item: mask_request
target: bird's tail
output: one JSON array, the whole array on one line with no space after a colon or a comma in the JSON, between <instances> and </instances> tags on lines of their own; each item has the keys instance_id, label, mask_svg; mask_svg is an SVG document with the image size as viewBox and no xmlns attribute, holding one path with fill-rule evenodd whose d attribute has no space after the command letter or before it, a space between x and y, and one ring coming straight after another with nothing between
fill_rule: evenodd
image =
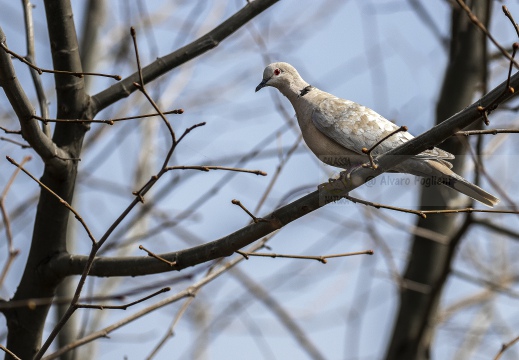
<instances>
[{"instance_id":1,"label":"bird's tail","mask_svg":"<svg viewBox=\"0 0 519 360\"><path fill-rule=\"evenodd\" d=\"M448 166L444 165L441 161L435 160L427 160L411 159L402 163L398 171L428 178L433 178L436 182L451 188L468 196L475 200L480 202L490 207L492 207L497 204L500 200L482 189L478 186L471 183L462 177L453 172Z\"/></svg>"},{"instance_id":2,"label":"bird's tail","mask_svg":"<svg viewBox=\"0 0 519 360\"><path fill-rule=\"evenodd\" d=\"M492 207L497 204L500 200L494 196L485 191L478 186L471 183L462 177L454 173L448 175L448 179L444 182L441 183L447 186L468 196L475 200L480 202L490 207Z\"/></svg>"}]
</instances>

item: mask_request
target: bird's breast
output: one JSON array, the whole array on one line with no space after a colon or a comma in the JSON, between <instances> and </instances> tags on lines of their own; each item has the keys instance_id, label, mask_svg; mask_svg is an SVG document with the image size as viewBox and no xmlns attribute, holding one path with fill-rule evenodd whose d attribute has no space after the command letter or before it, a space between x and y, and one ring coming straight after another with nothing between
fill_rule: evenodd
<instances>
[{"instance_id":1,"label":"bird's breast","mask_svg":"<svg viewBox=\"0 0 519 360\"><path fill-rule=\"evenodd\" d=\"M299 123L305 143L316 156L323 162L329 165L342 168L348 168L360 165L368 161L367 156L356 153L343 147L322 133L310 122Z\"/></svg>"}]
</instances>

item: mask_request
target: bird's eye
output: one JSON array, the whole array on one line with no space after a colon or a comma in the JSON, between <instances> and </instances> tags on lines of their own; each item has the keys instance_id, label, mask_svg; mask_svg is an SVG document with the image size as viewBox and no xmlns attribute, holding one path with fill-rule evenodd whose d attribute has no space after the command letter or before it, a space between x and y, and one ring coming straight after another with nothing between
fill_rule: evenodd
<instances>
[{"instance_id":1,"label":"bird's eye","mask_svg":"<svg viewBox=\"0 0 519 360\"><path fill-rule=\"evenodd\" d=\"M281 70L280 72L280 69L275 69L274 71L274 75L276 75L276 76L280 74Z\"/></svg>"}]
</instances>

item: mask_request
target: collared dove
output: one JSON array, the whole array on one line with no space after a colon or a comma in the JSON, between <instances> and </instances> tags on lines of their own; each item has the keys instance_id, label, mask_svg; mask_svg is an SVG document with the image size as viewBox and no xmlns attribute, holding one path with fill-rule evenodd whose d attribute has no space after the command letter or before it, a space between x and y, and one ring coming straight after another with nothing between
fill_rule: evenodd
<instances>
[{"instance_id":1,"label":"collared dove","mask_svg":"<svg viewBox=\"0 0 519 360\"><path fill-rule=\"evenodd\" d=\"M362 152L363 147L369 149L386 136L396 131L399 127L369 108L348 100L342 99L318 89L305 82L294 67L285 62L276 62L267 66L263 73L263 80L256 88L256 92L267 86L275 87L290 101L295 111L304 141L313 153L322 161L330 165L351 170L369 161L368 156ZM437 148L425 151L397 165L391 172L406 173L431 179L460 192L490 207L498 203L499 199L451 171L452 165L447 160L455 158L452 154ZM401 145L414 137L406 131L395 133L376 147L371 154L375 157Z\"/></svg>"}]
</instances>

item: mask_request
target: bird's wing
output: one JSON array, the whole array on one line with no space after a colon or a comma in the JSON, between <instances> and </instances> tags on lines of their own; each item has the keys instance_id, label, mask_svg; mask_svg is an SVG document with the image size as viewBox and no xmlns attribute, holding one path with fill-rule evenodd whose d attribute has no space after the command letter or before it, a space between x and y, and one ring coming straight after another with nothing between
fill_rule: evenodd
<instances>
[{"instance_id":1,"label":"bird's wing","mask_svg":"<svg viewBox=\"0 0 519 360\"><path fill-rule=\"evenodd\" d=\"M362 154L362 148L370 148L380 140L398 129L399 127L372 110L366 107L351 101L338 98L330 95L328 96L317 105L312 113L312 121L318 130L344 147L357 153ZM379 155L387 152L405 143L414 137L406 131L402 131L394 134L379 145L373 150L373 155ZM452 154L437 148L425 151L415 156L414 158L436 160L446 160L454 158Z\"/></svg>"}]
</instances>

